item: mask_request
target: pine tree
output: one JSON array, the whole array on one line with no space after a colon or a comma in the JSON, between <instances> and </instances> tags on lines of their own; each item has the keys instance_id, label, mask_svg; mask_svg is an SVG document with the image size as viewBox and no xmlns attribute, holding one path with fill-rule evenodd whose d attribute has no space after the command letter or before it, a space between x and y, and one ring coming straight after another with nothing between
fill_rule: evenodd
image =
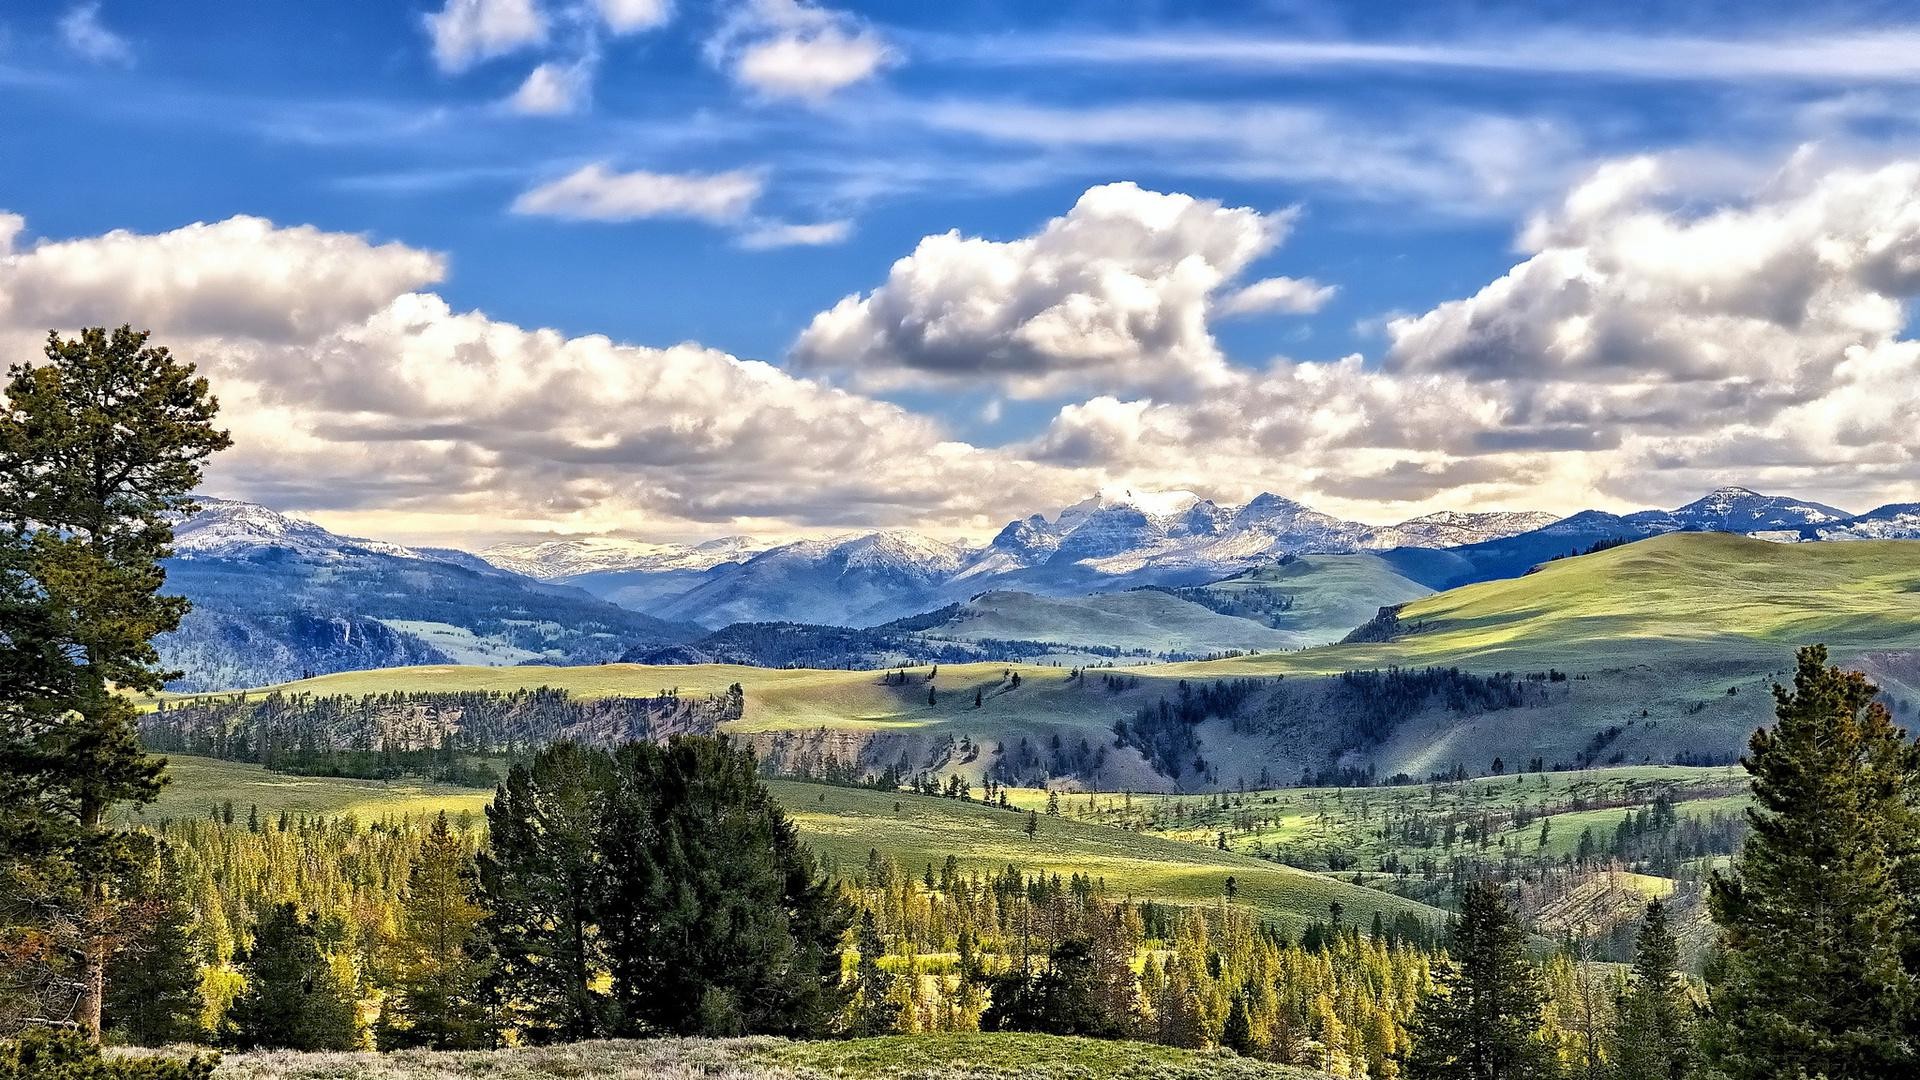
<instances>
[{"instance_id":1,"label":"pine tree","mask_svg":"<svg viewBox=\"0 0 1920 1080\"><path fill-rule=\"evenodd\" d=\"M886 948L871 909L863 911L856 936L856 946L859 956L856 972L856 996L851 1005L847 1033L856 1037L885 1034L894 1031L901 1010L898 1002L893 999L894 976L881 965Z\"/></svg>"},{"instance_id":2,"label":"pine tree","mask_svg":"<svg viewBox=\"0 0 1920 1080\"><path fill-rule=\"evenodd\" d=\"M444 1049L475 1049L493 1044L489 1013L481 999L482 980L487 971L478 931L487 911L473 901L473 870L465 842L452 833L444 810L436 817L411 866L402 906L398 938L390 948L392 1004L382 1016L378 1040L383 1049L420 1046Z\"/></svg>"},{"instance_id":3,"label":"pine tree","mask_svg":"<svg viewBox=\"0 0 1920 1080\"><path fill-rule=\"evenodd\" d=\"M852 918L836 887L819 875L813 857L762 779L752 754L715 737L675 736L665 745L632 742L617 750L604 837L604 854L610 875L599 922L611 955L612 992L627 1030L719 1035L742 1033L800 1035L823 1031L846 1003L840 973L842 941Z\"/></svg>"},{"instance_id":4,"label":"pine tree","mask_svg":"<svg viewBox=\"0 0 1920 1080\"><path fill-rule=\"evenodd\" d=\"M1617 1080L1684 1080L1693 1073L1695 1059L1692 1003L1678 966L1678 946L1661 900L1650 901L1636 939L1632 975L1617 1005L1617 1020L1611 1055Z\"/></svg>"},{"instance_id":5,"label":"pine tree","mask_svg":"<svg viewBox=\"0 0 1920 1080\"><path fill-rule=\"evenodd\" d=\"M1421 998L1407 1026L1413 1044L1405 1063L1408 1080L1534 1080L1555 1074L1551 1050L1538 1036L1545 998L1537 973L1526 955L1526 935L1495 884L1475 881L1462 890L1462 919L1454 930L1449 959L1435 967L1435 986Z\"/></svg>"},{"instance_id":6,"label":"pine tree","mask_svg":"<svg viewBox=\"0 0 1920 1080\"><path fill-rule=\"evenodd\" d=\"M1221 1035L1221 1045L1243 1056L1254 1056L1256 1048L1245 993L1235 995Z\"/></svg>"},{"instance_id":7,"label":"pine tree","mask_svg":"<svg viewBox=\"0 0 1920 1080\"><path fill-rule=\"evenodd\" d=\"M112 953L106 969L103 1025L121 1041L140 1046L159 1046L201 1038L200 962L189 928L192 915L182 897L181 884L168 868L155 867L156 872L139 898L131 903L123 921L135 926Z\"/></svg>"},{"instance_id":8,"label":"pine tree","mask_svg":"<svg viewBox=\"0 0 1920 1080\"><path fill-rule=\"evenodd\" d=\"M355 1004L319 949L317 930L290 902L267 908L255 928L255 942L240 964L247 986L226 1014L225 1041L238 1048L268 1047L310 1051L356 1049L362 1044Z\"/></svg>"},{"instance_id":9,"label":"pine tree","mask_svg":"<svg viewBox=\"0 0 1920 1080\"><path fill-rule=\"evenodd\" d=\"M0 413L0 610L8 630L0 638L0 844L0 857L65 860L76 874L79 986L76 1020L91 1037L99 1039L110 922L117 903L110 883L128 864L125 831L111 826L109 812L116 803L152 801L162 781L163 761L145 756L135 735L135 708L120 691L157 691L166 680L151 641L178 626L188 604L181 598L160 595L173 520L188 509L205 460L231 441L211 424L218 407L192 366L147 343L148 335L124 326L112 332L92 327L71 341L50 333L43 363L13 366Z\"/></svg>"},{"instance_id":10,"label":"pine tree","mask_svg":"<svg viewBox=\"0 0 1920 1080\"><path fill-rule=\"evenodd\" d=\"M1724 939L1706 1046L1716 1067L1734 1080L1822 1074L1837 1078L1913 1075L1920 1067L1904 1030L1915 1008L1914 975L1902 962L1914 945L1914 917L1900 882L1913 872L1916 832L1911 805L1917 756L1862 674L1827 667L1824 647L1800 650L1793 688L1775 687L1777 724L1754 733L1743 765L1752 777L1751 833L1730 875L1715 875L1709 905Z\"/></svg>"},{"instance_id":11,"label":"pine tree","mask_svg":"<svg viewBox=\"0 0 1920 1080\"><path fill-rule=\"evenodd\" d=\"M476 861L478 878L488 915L484 926L498 958L487 982L521 1036L533 1042L568 1041L608 1036L614 1028L610 1001L597 986L609 968L606 941L597 929L598 907L607 884L599 836L606 809L611 763L606 754L561 742L539 753L530 765L513 767L487 810L489 844Z\"/></svg>"}]
</instances>

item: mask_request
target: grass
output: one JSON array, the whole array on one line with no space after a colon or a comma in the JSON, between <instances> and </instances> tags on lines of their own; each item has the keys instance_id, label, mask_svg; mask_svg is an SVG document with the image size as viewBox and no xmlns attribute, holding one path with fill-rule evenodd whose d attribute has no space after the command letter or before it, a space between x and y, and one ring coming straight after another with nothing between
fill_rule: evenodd
<instances>
[{"instance_id":1,"label":"grass","mask_svg":"<svg viewBox=\"0 0 1920 1080\"><path fill-rule=\"evenodd\" d=\"M432 813L445 810L452 814L467 812L477 815L492 796L492 791L413 781L384 781L295 776L269 771L257 765L169 754L169 782L156 802L142 809L137 816L143 819L197 817L230 801L243 819L250 807L257 806L263 814L276 815L283 810L296 814L355 817L368 822L382 817Z\"/></svg>"},{"instance_id":2,"label":"grass","mask_svg":"<svg viewBox=\"0 0 1920 1080\"><path fill-rule=\"evenodd\" d=\"M1665 796L1682 818L1736 812L1747 806L1746 775L1735 766L1697 768L1662 765L1475 778L1467 781L1370 788L1298 788L1257 791L1229 797L1233 805L1221 807L1212 795L1134 796L1125 801L1110 794L1062 796L1063 812L1075 819L1128 827L1197 845L1212 844L1223 830L1233 851L1258 853L1314 866L1336 851L1358 858L1358 867L1374 869L1390 854L1407 859L1444 854L1439 841L1423 847L1381 837L1380 824L1388 818L1414 813L1436 820L1472 821L1484 813L1545 806L1583 806L1550 815L1548 848L1538 848L1539 816L1521 828L1494 832L1488 840L1496 849L1503 840L1525 854L1560 855L1576 851L1582 829L1591 828L1603 844L1626 814ZM1256 824L1252 829L1239 828L1250 816ZM1035 797L1022 791L1015 798L1027 802Z\"/></svg>"},{"instance_id":3,"label":"grass","mask_svg":"<svg viewBox=\"0 0 1920 1080\"><path fill-rule=\"evenodd\" d=\"M1197 1052L1148 1044L1022 1034L949 1034L902 1036L830 1042L795 1042L766 1038L715 1040L687 1039L589 1042L552 1047L470 1052L407 1051L385 1054L263 1052L228 1055L213 1074L220 1080L468 1080L481 1076L491 1080L702 1080L1003 1080L1314 1080L1326 1074L1240 1058L1226 1051Z\"/></svg>"},{"instance_id":4,"label":"grass","mask_svg":"<svg viewBox=\"0 0 1920 1080\"><path fill-rule=\"evenodd\" d=\"M1780 657L1797 644L1825 642L1841 653L1868 648L1920 648L1920 542L1892 541L1781 545L1727 534L1682 533L1661 536L1579 558L1554 561L1523 577L1465 586L1408 603L1400 612L1401 625L1411 631L1396 640L1176 666L1164 674L1330 673L1358 668L1455 664L1478 670L1592 669L1655 662L1762 664L1762 670L1780 667Z\"/></svg>"},{"instance_id":5,"label":"grass","mask_svg":"<svg viewBox=\"0 0 1920 1080\"><path fill-rule=\"evenodd\" d=\"M955 855L963 872L995 873L1009 865L1066 877L1078 873L1104 879L1113 894L1183 904L1211 904L1224 896L1227 877L1235 878L1236 901L1293 930L1328 915L1328 903L1339 900L1351 919L1369 920L1376 911L1389 921L1402 911L1437 920L1435 909L1401 898L1249 856L1061 816L1039 815L1036 836L1025 835L1026 814L955 800L775 780L770 786L828 868L847 876L859 872L872 848L886 852L912 874Z\"/></svg>"}]
</instances>

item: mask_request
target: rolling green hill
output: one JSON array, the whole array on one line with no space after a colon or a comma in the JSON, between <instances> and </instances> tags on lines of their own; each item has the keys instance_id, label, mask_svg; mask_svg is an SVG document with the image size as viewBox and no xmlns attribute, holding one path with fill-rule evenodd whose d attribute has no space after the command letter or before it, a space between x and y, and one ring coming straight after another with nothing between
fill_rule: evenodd
<instances>
[{"instance_id":1,"label":"rolling green hill","mask_svg":"<svg viewBox=\"0 0 1920 1080\"><path fill-rule=\"evenodd\" d=\"M1328 902L1337 900L1349 911L1369 920L1376 910L1389 920L1400 911L1438 919L1435 910L1407 899L1240 854L1130 832L1099 823L1042 815L1032 838L1025 833L1026 813L955 799L775 780L772 789L830 873L854 875L865 866L869 850L879 849L910 870L956 856L963 872L991 874L1013 864L1025 871L1103 877L1114 894L1181 904L1208 904L1223 898L1227 878L1235 878L1238 902L1293 928L1326 915ZM282 775L248 764L179 756L171 758L170 781L158 802L140 812L138 820L203 816L231 801L242 820L255 807L269 819L284 809L295 813L356 816L365 822L382 816L446 812L480 815L493 793L485 789Z\"/></svg>"}]
</instances>

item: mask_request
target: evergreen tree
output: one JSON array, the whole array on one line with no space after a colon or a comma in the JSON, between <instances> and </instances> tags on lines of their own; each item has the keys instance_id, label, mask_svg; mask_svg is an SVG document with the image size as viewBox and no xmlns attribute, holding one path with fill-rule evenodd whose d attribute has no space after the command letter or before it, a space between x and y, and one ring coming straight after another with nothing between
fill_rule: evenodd
<instances>
[{"instance_id":1,"label":"evergreen tree","mask_svg":"<svg viewBox=\"0 0 1920 1080\"><path fill-rule=\"evenodd\" d=\"M356 1005L320 950L315 925L301 917L293 903L283 903L265 910L255 928L255 942L240 963L246 986L226 1015L225 1041L238 1048L267 1047L309 1051L354 1049L362 1045Z\"/></svg>"},{"instance_id":2,"label":"evergreen tree","mask_svg":"<svg viewBox=\"0 0 1920 1080\"><path fill-rule=\"evenodd\" d=\"M43 1030L26 1031L16 1041L0 1042L0 1080L209 1080L217 1062L217 1057L202 1055L181 1059L154 1056L104 1058L98 1046L72 1033Z\"/></svg>"},{"instance_id":3,"label":"evergreen tree","mask_svg":"<svg viewBox=\"0 0 1920 1080\"><path fill-rule=\"evenodd\" d=\"M1902 963L1914 945L1914 919L1900 882L1913 873L1916 835L1912 806L1917 754L1863 675L1828 667L1824 647L1800 650L1793 688L1775 687L1777 724L1754 733L1743 764L1752 778L1751 833L1730 875L1716 875L1710 894L1711 911L1724 936L1707 1047L1716 1067L1734 1080L1819 1075L1841 1078L1913 1075L1920 1067L1906 1031L1915 1008L1914 974Z\"/></svg>"},{"instance_id":4,"label":"evergreen tree","mask_svg":"<svg viewBox=\"0 0 1920 1080\"><path fill-rule=\"evenodd\" d=\"M478 879L488 916L484 926L498 958L487 982L513 1027L534 1043L606 1037L614 1027L609 1002L596 985L608 972L607 942L597 929L598 907L606 885L599 833L606 809L611 763L606 754L562 742L546 748L527 766L514 766L487 809L488 845L477 860Z\"/></svg>"},{"instance_id":5,"label":"evergreen tree","mask_svg":"<svg viewBox=\"0 0 1920 1080\"><path fill-rule=\"evenodd\" d=\"M0 858L65 860L75 871L73 924L79 989L76 1018L84 1031L98 1039L115 898L109 884L129 862L126 835L109 824L115 803L152 801L161 785L164 762L144 755L135 736L134 707L119 691L157 691L165 681L151 640L177 627L188 604L160 594L174 519L188 510L206 458L231 443L211 422L218 409L205 380L129 327L87 329L72 341L50 333L43 363L13 366L0 413L0 608L7 630L0 637L0 848Z\"/></svg>"},{"instance_id":6,"label":"evergreen tree","mask_svg":"<svg viewBox=\"0 0 1920 1080\"><path fill-rule=\"evenodd\" d=\"M200 962L189 928L191 914L182 898L180 884L169 868L160 870L121 919L133 927L113 951L106 970L103 1024L120 1041L144 1047L197 1040L203 1035L201 1024Z\"/></svg>"},{"instance_id":7,"label":"evergreen tree","mask_svg":"<svg viewBox=\"0 0 1920 1080\"><path fill-rule=\"evenodd\" d=\"M1461 920L1454 930L1449 959L1435 967L1435 986L1420 999L1407 1026L1412 1046L1404 1064L1408 1080L1532 1080L1554 1076L1552 1051L1539 1037L1545 996L1538 976L1526 953L1526 935L1496 885L1485 881L1470 883L1463 891Z\"/></svg>"},{"instance_id":8,"label":"evergreen tree","mask_svg":"<svg viewBox=\"0 0 1920 1080\"><path fill-rule=\"evenodd\" d=\"M1245 993L1235 995L1222 1032L1221 1045L1243 1056L1253 1056L1257 1048L1254 1040Z\"/></svg>"},{"instance_id":9,"label":"evergreen tree","mask_svg":"<svg viewBox=\"0 0 1920 1080\"><path fill-rule=\"evenodd\" d=\"M743 1033L801 1035L823 1031L845 1004L839 957L851 914L834 886L818 874L813 857L761 778L752 754L711 737L675 736L667 744L629 743L617 751L603 847L610 877L599 924L612 954L612 989L626 1031L721 1035Z\"/></svg>"},{"instance_id":10,"label":"evergreen tree","mask_svg":"<svg viewBox=\"0 0 1920 1080\"><path fill-rule=\"evenodd\" d=\"M856 937L856 945L859 957L856 973L856 995L850 1009L848 1034L858 1037L885 1034L893 1031L901 1010L899 1003L892 998L894 976L880 964L886 950L873 910L863 910Z\"/></svg>"},{"instance_id":11,"label":"evergreen tree","mask_svg":"<svg viewBox=\"0 0 1920 1080\"><path fill-rule=\"evenodd\" d=\"M1617 1005L1616 1031L1611 1048L1614 1074L1619 1080L1683 1080L1694 1072L1693 1006L1678 966L1678 946L1661 900L1650 901L1636 939L1632 975Z\"/></svg>"},{"instance_id":12,"label":"evergreen tree","mask_svg":"<svg viewBox=\"0 0 1920 1080\"><path fill-rule=\"evenodd\" d=\"M436 817L410 869L407 889L403 896L398 937L390 950L392 1003L382 1016L378 1040L383 1049L420 1046L445 1049L483 1048L494 1044L487 1011L480 997L486 967L478 931L487 911L473 901L473 867L465 843L452 833L444 810Z\"/></svg>"}]
</instances>

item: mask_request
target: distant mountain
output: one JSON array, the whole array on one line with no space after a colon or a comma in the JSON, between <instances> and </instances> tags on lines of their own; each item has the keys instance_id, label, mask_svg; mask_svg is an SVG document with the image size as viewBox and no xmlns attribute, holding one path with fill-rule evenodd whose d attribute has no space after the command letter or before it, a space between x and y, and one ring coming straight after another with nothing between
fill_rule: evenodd
<instances>
[{"instance_id":1,"label":"distant mountain","mask_svg":"<svg viewBox=\"0 0 1920 1080\"><path fill-rule=\"evenodd\" d=\"M674 571L704 571L724 563L741 562L768 547L746 536L724 537L694 545L658 544L615 537L587 536L527 543L493 545L480 552L480 557L498 567L539 579L563 579L587 574L629 571L659 572Z\"/></svg>"},{"instance_id":2,"label":"distant mountain","mask_svg":"<svg viewBox=\"0 0 1920 1080\"><path fill-rule=\"evenodd\" d=\"M274 683L311 673L423 663L578 663L611 660L638 641L671 642L693 635L693 629L609 604L575 588L545 583L490 566L465 553L422 549L337 535L316 524L248 503L202 499L203 510L176 525L175 555L165 562L168 590L190 598L195 608L179 630L158 639L163 665L184 672L174 689L207 690Z\"/></svg>"},{"instance_id":3,"label":"distant mountain","mask_svg":"<svg viewBox=\"0 0 1920 1080\"><path fill-rule=\"evenodd\" d=\"M1920 503L1889 504L1841 521L1811 526L1801 529L1801 539L1815 540L1920 539Z\"/></svg>"},{"instance_id":4,"label":"distant mountain","mask_svg":"<svg viewBox=\"0 0 1920 1080\"><path fill-rule=\"evenodd\" d=\"M1850 513L1826 505L1785 497L1764 495L1742 487L1725 487L1673 511L1672 515L1681 530L1744 533L1780 530L1794 530L1838 522L1853 517Z\"/></svg>"},{"instance_id":5,"label":"distant mountain","mask_svg":"<svg viewBox=\"0 0 1920 1080\"><path fill-rule=\"evenodd\" d=\"M798 622L855 626L871 625L938 605L932 602L968 561L968 550L905 531L890 531L797 542L765 551L741 563L719 565L691 589L653 609L660 617L718 627L737 622Z\"/></svg>"},{"instance_id":6,"label":"distant mountain","mask_svg":"<svg viewBox=\"0 0 1920 1080\"><path fill-rule=\"evenodd\" d=\"M1367 535L1362 546L1376 550L1400 547L1449 548L1484 542L1543 528L1560 519L1557 515L1540 512L1492 512L1472 513L1442 511L1373 530Z\"/></svg>"}]
</instances>

